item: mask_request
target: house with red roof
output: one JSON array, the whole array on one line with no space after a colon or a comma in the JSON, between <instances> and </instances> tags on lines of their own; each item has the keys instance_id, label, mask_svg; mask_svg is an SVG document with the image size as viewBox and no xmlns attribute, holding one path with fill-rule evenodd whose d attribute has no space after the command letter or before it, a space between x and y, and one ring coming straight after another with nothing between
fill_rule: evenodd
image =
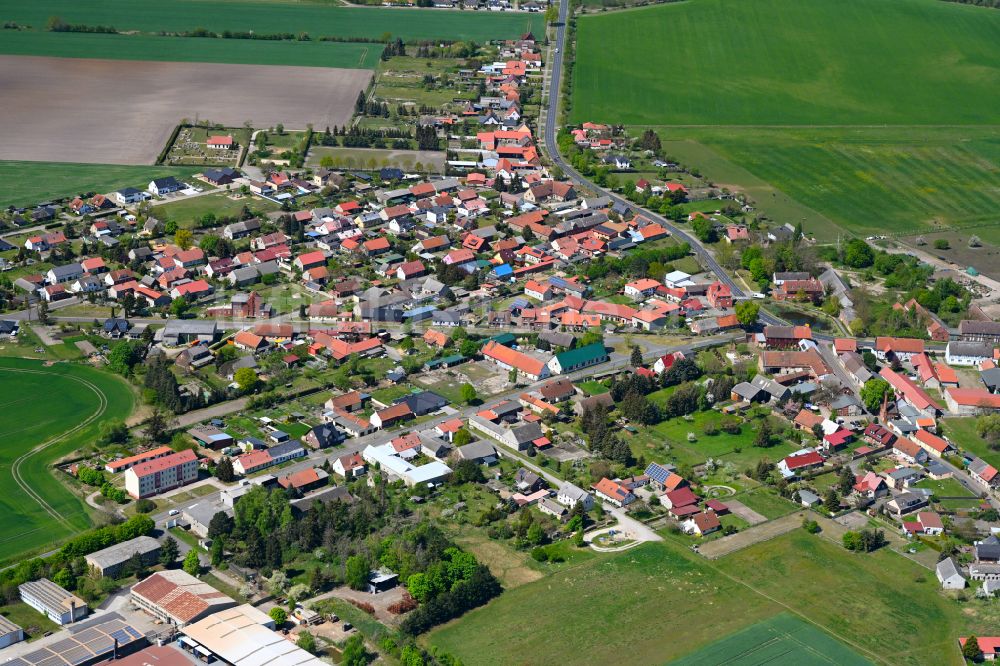
<instances>
[{"instance_id":1,"label":"house with red roof","mask_svg":"<svg viewBox=\"0 0 1000 666\"><path fill-rule=\"evenodd\" d=\"M721 529L721 523L715 511L711 510L690 515L682 524L682 528L686 533L696 535L702 537L717 531Z\"/></svg>"},{"instance_id":2,"label":"house with red roof","mask_svg":"<svg viewBox=\"0 0 1000 666\"><path fill-rule=\"evenodd\" d=\"M898 373L887 366L880 370L879 375L888 382L895 392L898 399L903 399L916 409L935 416L939 414L942 410L941 406L922 389L907 377Z\"/></svg>"},{"instance_id":3,"label":"house with red roof","mask_svg":"<svg viewBox=\"0 0 1000 666\"><path fill-rule=\"evenodd\" d=\"M210 295L214 292L214 288L204 280L196 280L186 283L178 284L172 288L170 293L171 297L175 299L183 297L189 300L195 300Z\"/></svg>"},{"instance_id":4,"label":"house with red roof","mask_svg":"<svg viewBox=\"0 0 1000 666\"><path fill-rule=\"evenodd\" d=\"M619 507L623 507L635 501L636 497L630 490L620 483L604 477L597 483L592 486L596 496L605 501Z\"/></svg>"},{"instance_id":5,"label":"house with red roof","mask_svg":"<svg viewBox=\"0 0 1000 666\"><path fill-rule=\"evenodd\" d=\"M958 415L971 416L982 413L995 412L1000 410L1000 394L991 394L987 389L973 388L950 388L945 391L946 402L950 412Z\"/></svg>"},{"instance_id":6,"label":"house with red roof","mask_svg":"<svg viewBox=\"0 0 1000 666\"><path fill-rule=\"evenodd\" d=\"M627 283L624 288L624 294L636 301L640 301L654 294L658 287L662 286L659 281L648 278L643 278Z\"/></svg>"},{"instance_id":7,"label":"house with red roof","mask_svg":"<svg viewBox=\"0 0 1000 666\"><path fill-rule=\"evenodd\" d=\"M326 257L322 251L313 251L302 254L295 258L294 262L294 266L303 272L313 268L324 266L326 265Z\"/></svg>"},{"instance_id":8,"label":"house with red roof","mask_svg":"<svg viewBox=\"0 0 1000 666\"><path fill-rule=\"evenodd\" d=\"M518 373L535 382L549 376L549 368L543 360L533 357L491 340L482 349L482 354L484 358L496 364L506 370L516 369Z\"/></svg>"},{"instance_id":9,"label":"house with red roof","mask_svg":"<svg viewBox=\"0 0 1000 666\"><path fill-rule=\"evenodd\" d=\"M873 471L869 471L863 476L856 476L853 491L859 495L867 499L876 499L885 495L888 493L888 487L884 478L880 476Z\"/></svg>"},{"instance_id":10,"label":"house with red roof","mask_svg":"<svg viewBox=\"0 0 1000 666\"><path fill-rule=\"evenodd\" d=\"M877 337L875 345L875 355L880 360L886 360L887 356L891 354L900 361L910 360L912 356L924 353L925 349L924 341L919 339L907 338L885 337Z\"/></svg>"},{"instance_id":11,"label":"house with red roof","mask_svg":"<svg viewBox=\"0 0 1000 666\"><path fill-rule=\"evenodd\" d=\"M711 306L718 309L727 309L733 307L733 296L730 287L717 280L709 286L707 292L707 299Z\"/></svg>"},{"instance_id":12,"label":"house with red roof","mask_svg":"<svg viewBox=\"0 0 1000 666\"><path fill-rule=\"evenodd\" d=\"M794 478L805 472L822 467L826 462L818 452L810 450L803 450L786 457L777 464L778 469L786 479Z\"/></svg>"}]
</instances>

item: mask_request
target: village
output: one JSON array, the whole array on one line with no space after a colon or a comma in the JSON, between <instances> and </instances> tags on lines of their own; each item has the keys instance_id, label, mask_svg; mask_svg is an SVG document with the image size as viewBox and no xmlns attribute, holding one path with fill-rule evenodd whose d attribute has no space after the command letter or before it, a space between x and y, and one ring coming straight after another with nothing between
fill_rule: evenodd
<instances>
[{"instance_id":1,"label":"village","mask_svg":"<svg viewBox=\"0 0 1000 666\"><path fill-rule=\"evenodd\" d=\"M374 168L219 166L185 179L168 177L66 202L8 211L19 220L0 246L11 279L0 320L2 342L28 350L57 348L125 378L143 396L144 415L55 465L73 491L115 519L98 535L4 570L5 604L37 612L0 619L0 655L11 664L149 663L318 664L356 652L399 659L412 646L380 644L364 625L372 618L412 638L497 597L502 588L468 535L557 566L581 550L613 553L672 538L709 562L797 529L821 534L854 552L889 549L933 572L945 594L991 599L1000 589L1000 326L989 317L987 283L900 259L878 274L883 248L867 241L823 255L795 225L752 219L753 207L607 125L587 122L562 134L579 152L574 166L593 168L617 196L580 184L542 156L518 92L541 69L542 48L529 34L500 47L510 59L482 66L483 96L460 113L425 119L441 141L458 141L475 159L449 160L450 173L433 177L390 166ZM228 213L181 218L170 211L208 198L225 199ZM925 293L897 299L887 279L912 269ZM877 282L883 303L854 303L853 286ZM230 135L205 135L208 148L230 153L238 142ZM984 658L995 658L1000 638L977 637ZM449 133L459 123L479 125L473 136ZM901 334L879 334L890 317Z\"/></svg>"}]
</instances>

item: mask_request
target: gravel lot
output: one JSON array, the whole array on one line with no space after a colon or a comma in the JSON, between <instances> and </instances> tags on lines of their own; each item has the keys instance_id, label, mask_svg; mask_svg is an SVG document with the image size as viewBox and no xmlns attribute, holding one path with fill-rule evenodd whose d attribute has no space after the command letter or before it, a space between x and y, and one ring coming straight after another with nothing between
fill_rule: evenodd
<instances>
[{"instance_id":1,"label":"gravel lot","mask_svg":"<svg viewBox=\"0 0 1000 666\"><path fill-rule=\"evenodd\" d=\"M206 119L229 126L241 126L246 120L261 128L281 122L289 129L304 128L310 122L318 128L349 123L358 92L366 86L373 73L366 70L306 67L73 59L24 56L0 56L0 86L4 101L0 106L0 159L142 165L153 163L180 120Z\"/></svg>"}]
</instances>

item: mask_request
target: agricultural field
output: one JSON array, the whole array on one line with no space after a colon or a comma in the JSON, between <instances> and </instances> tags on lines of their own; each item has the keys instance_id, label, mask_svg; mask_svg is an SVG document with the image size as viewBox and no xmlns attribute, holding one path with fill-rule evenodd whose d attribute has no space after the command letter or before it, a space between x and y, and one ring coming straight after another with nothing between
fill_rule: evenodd
<instances>
[{"instance_id":1,"label":"agricultural field","mask_svg":"<svg viewBox=\"0 0 1000 666\"><path fill-rule=\"evenodd\" d=\"M615 556L598 558L505 593L501 598L432 633L428 641L471 665L502 663L505 655L516 654L523 664L558 663L562 654L585 654L591 663L608 662L627 652L636 663L663 663L688 655L703 657L690 663L720 663L697 653L721 638L771 620L773 630L785 622L778 613L794 613L832 646L827 654L887 664L961 664L953 643L959 632L988 630L988 618L967 614L938 591L934 574L888 550L862 556L852 554L827 539L796 531L750 547L712 563L692 553L678 541L648 544ZM500 632L490 629L517 625L517 632ZM796 644L786 637L790 650ZM793 663L825 663L805 660Z\"/></svg>"},{"instance_id":2,"label":"agricultural field","mask_svg":"<svg viewBox=\"0 0 1000 666\"><path fill-rule=\"evenodd\" d=\"M525 32L543 33L543 16L539 14L354 7L345 7L322 3L232 1L207 3L201 0L166 0L160 3L149 0L54 0L41 6L33 6L13 0L0 0L0 19L43 30L51 16L58 16L68 24L109 25L121 30L184 32L202 28L213 31L252 31L256 33L307 33L314 38L326 37L380 39L386 34L406 40L442 39L469 40L481 43L495 39L513 39ZM255 41L255 49L263 43ZM5 40L11 31L5 31Z\"/></svg>"},{"instance_id":3,"label":"agricultural field","mask_svg":"<svg viewBox=\"0 0 1000 666\"><path fill-rule=\"evenodd\" d=\"M153 179L172 175L181 179L197 173L201 169L184 167L165 167L23 161L0 161L0 181L5 184L0 190L0 207L30 205L43 201L71 196L75 193L106 193L128 186L143 188Z\"/></svg>"},{"instance_id":4,"label":"agricultural field","mask_svg":"<svg viewBox=\"0 0 1000 666\"><path fill-rule=\"evenodd\" d=\"M372 75L368 70L194 63L71 59L0 56L0 88L7 93L0 111L0 159L120 164L149 164L155 161L176 125L186 118L238 127L247 122L263 127L282 122L289 126L347 124L352 114L357 91L364 89ZM73 105L37 105L34 100L53 98L70 88L76 90ZM156 87L143 87L147 81L157 81Z\"/></svg>"},{"instance_id":5,"label":"agricultural field","mask_svg":"<svg viewBox=\"0 0 1000 666\"><path fill-rule=\"evenodd\" d=\"M81 365L58 363L50 366L25 359L1 358L0 363L0 393L4 409L0 413L0 490L0 511L5 518L0 524L0 561L8 561L16 555L40 549L90 526L90 518L83 502L55 477L61 473L52 468L52 462L95 440L100 423L110 419L124 420L133 410L133 394L125 383L112 376ZM53 396L58 396L58 409L54 408Z\"/></svg>"},{"instance_id":6,"label":"agricultural field","mask_svg":"<svg viewBox=\"0 0 1000 666\"><path fill-rule=\"evenodd\" d=\"M1000 242L995 231L1000 193L1000 134L994 110L1000 98L999 40L1000 14L985 9L930 0L894 1L854 0L833 4L819 1L762 0L734 5L717 0L699 0L580 19L571 121L604 121L658 129L667 154L700 171L718 185L746 191L766 214L779 221L800 222L822 242L847 233L918 233L954 229L977 234L986 242Z\"/></svg>"},{"instance_id":7,"label":"agricultural field","mask_svg":"<svg viewBox=\"0 0 1000 666\"><path fill-rule=\"evenodd\" d=\"M748 666L765 663L777 666L863 665L873 663L841 643L833 639L812 625L791 614L783 613L720 640L695 653L673 662L677 666L707 666L725 663L734 666Z\"/></svg>"},{"instance_id":8,"label":"agricultural field","mask_svg":"<svg viewBox=\"0 0 1000 666\"><path fill-rule=\"evenodd\" d=\"M347 42L240 40L170 37L150 35L117 35L83 33L21 32L6 30L0 43L0 54L9 55L152 61L296 66L305 67L334 67L352 69L373 69L381 54L382 46L378 44Z\"/></svg>"}]
</instances>

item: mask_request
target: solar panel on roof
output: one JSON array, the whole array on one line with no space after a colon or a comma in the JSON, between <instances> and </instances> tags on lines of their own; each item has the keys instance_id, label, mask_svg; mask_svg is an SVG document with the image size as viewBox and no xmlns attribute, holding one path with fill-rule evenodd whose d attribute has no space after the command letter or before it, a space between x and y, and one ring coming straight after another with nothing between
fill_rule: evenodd
<instances>
[{"instance_id":1,"label":"solar panel on roof","mask_svg":"<svg viewBox=\"0 0 1000 666\"><path fill-rule=\"evenodd\" d=\"M112 639L117 639L121 645L121 643L128 643L133 641L134 639L128 631L123 628L113 631L110 635Z\"/></svg>"},{"instance_id":2,"label":"solar panel on roof","mask_svg":"<svg viewBox=\"0 0 1000 666\"><path fill-rule=\"evenodd\" d=\"M108 651L113 648L113 639L107 636L102 635L87 643L86 644L87 648L96 654Z\"/></svg>"},{"instance_id":3,"label":"solar panel on roof","mask_svg":"<svg viewBox=\"0 0 1000 666\"><path fill-rule=\"evenodd\" d=\"M78 645L70 649L64 651L60 653L61 657L72 664L78 664L88 660L94 656L90 651L81 645Z\"/></svg>"}]
</instances>

